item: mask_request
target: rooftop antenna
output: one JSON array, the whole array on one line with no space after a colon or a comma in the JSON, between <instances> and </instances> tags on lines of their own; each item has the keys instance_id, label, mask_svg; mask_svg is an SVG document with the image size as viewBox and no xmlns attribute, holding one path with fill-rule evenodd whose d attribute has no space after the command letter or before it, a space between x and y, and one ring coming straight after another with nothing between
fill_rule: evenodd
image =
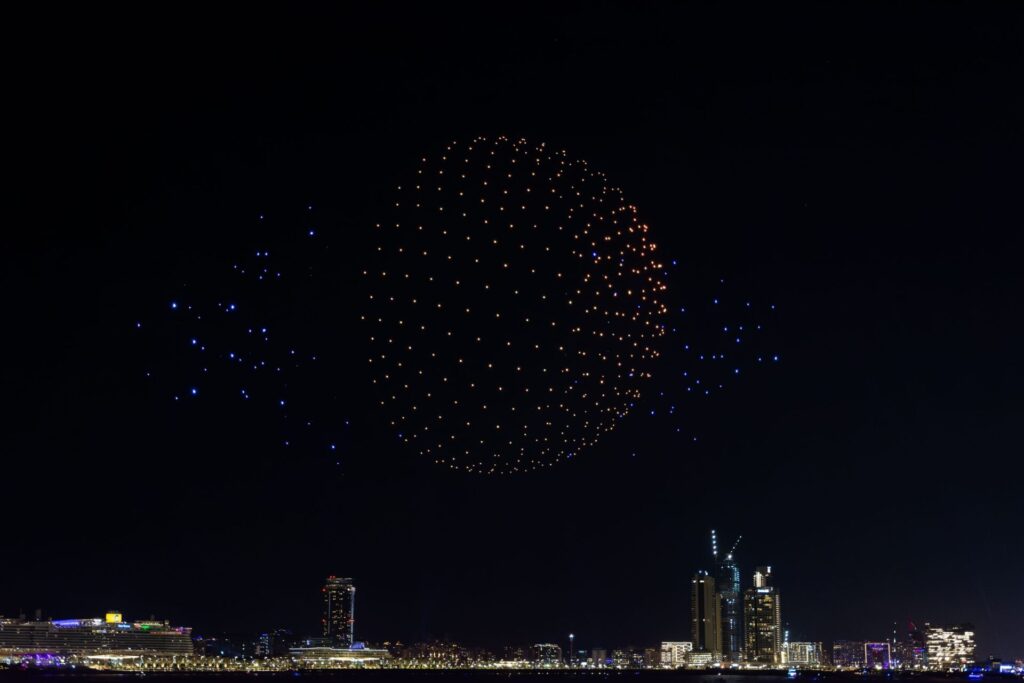
<instances>
[{"instance_id":1,"label":"rooftop antenna","mask_svg":"<svg viewBox=\"0 0 1024 683\"><path fill-rule=\"evenodd\" d=\"M712 528L711 533L711 539L713 558L717 561L718 552L717 537L716 530Z\"/></svg>"},{"instance_id":2,"label":"rooftop antenna","mask_svg":"<svg viewBox=\"0 0 1024 683\"><path fill-rule=\"evenodd\" d=\"M737 547L743 536L741 533L737 538L729 552L728 556L731 560Z\"/></svg>"}]
</instances>

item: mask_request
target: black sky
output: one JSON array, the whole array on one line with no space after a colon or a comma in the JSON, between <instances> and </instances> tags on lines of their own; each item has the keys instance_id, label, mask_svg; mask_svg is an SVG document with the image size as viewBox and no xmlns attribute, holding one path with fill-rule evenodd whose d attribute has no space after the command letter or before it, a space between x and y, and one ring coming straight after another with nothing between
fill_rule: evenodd
<instances>
[{"instance_id":1,"label":"black sky","mask_svg":"<svg viewBox=\"0 0 1024 683\"><path fill-rule=\"evenodd\" d=\"M52 617L86 616L117 606L130 617L154 614L204 630L248 631L283 626L311 632L318 622L318 584L326 574L352 575L359 586L357 634L371 640L449 637L472 643L561 641L572 630L582 646L650 643L687 636L689 575L708 564L708 528L745 536L738 554L745 585L755 564L774 565L794 639L883 638L896 620L975 623L982 655L1024 656L1021 425L1024 418L1022 343L1022 12L1008 3L821 4L777 8L718 3L503 5L470 11L387 4L217 14L167 4L158 10L19 16L7 101L12 200L5 233L4 467L6 530L0 552L0 615L41 608ZM566 467L518 478L482 479L423 466L386 441L372 410L354 408L358 433L344 474L280 450L252 414L215 407L174 409L139 377L149 359L130 326L163 302L183 274L219 265L252 243L251 216L315 204L340 247L338 267L355 268L371 244L366 231L389 188L425 153L450 139L503 133L564 147L608 173L636 204L666 250L695 269L776 300L780 367L744 383L700 413L699 444L688 443L654 420L630 419L597 451ZM354 339L331 352L354 360L337 382L353 405L370 404L352 309L340 295L321 314Z\"/></svg>"}]
</instances>

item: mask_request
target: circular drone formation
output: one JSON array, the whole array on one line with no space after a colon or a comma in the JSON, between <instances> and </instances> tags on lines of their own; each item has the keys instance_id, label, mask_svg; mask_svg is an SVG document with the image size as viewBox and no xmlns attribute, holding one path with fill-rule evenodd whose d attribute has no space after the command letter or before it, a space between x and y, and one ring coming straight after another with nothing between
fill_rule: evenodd
<instances>
[{"instance_id":1,"label":"circular drone formation","mask_svg":"<svg viewBox=\"0 0 1024 683\"><path fill-rule=\"evenodd\" d=\"M381 392L380 405L401 440L438 464L475 473L494 474L531 471L576 457L616 425L635 405L665 332L664 267L636 209L606 177L583 162L521 139L479 137L465 143L453 142L435 156L423 158L411 181L399 187L391 219L378 225L377 264L365 270L369 310L363 317L371 326L373 381Z\"/></svg>"},{"instance_id":2,"label":"circular drone formation","mask_svg":"<svg viewBox=\"0 0 1024 683\"><path fill-rule=\"evenodd\" d=\"M258 411L258 431L279 427L278 444L295 456L347 469L366 448L357 448L362 426L382 427L440 466L486 474L526 472L576 458L632 411L651 421L639 429L669 429L687 442L696 442L708 408L753 368L780 362L761 324L776 308L747 298L736 286L665 257L664 267L636 211L600 173L547 147L501 137L451 144L421 164L398 192L390 219L360 236L359 248L353 249L351 228L312 212L312 205L284 209L244 225L235 258L212 270L193 271L160 296L159 315L133 324L146 346L146 379L166 386L168 397L181 405L197 403L233 411ZM353 379L352 358L364 357L364 342L323 310L356 314L360 308L369 328L369 379ZM381 405L365 401L360 390L341 391L343 377L361 388L376 383ZM630 440L626 454L633 459L643 447ZM672 292L665 290L671 270Z\"/></svg>"}]
</instances>

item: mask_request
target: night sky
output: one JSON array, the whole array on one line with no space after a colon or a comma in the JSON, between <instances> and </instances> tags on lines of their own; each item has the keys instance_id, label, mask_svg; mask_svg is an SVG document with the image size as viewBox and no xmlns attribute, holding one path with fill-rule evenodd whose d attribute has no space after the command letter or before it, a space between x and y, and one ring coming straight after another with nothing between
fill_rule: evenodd
<instances>
[{"instance_id":1,"label":"night sky","mask_svg":"<svg viewBox=\"0 0 1024 683\"><path fill-rule=\"evenodd\" d=\"M358 587L356 638L374 641L450 638L469 644L564 642L570 630L582 648L689 638L689 577L710 564L710 528L728 542L743 534L737 554L745 588L756 564L772 564L793 640L885 639L894 621L973 622L980 655L1024 656L1024 507L1021 498L1024 409L1022 211L1024 13L1007 3L938 3L864 7L828 3L771 10L736 4L560 4L557 10L511 3L467 13L380 3L330 12L304 8L271 13L162 10L24 16L13 26L23 42L7 92L11 208L4 229L3 483L6 533L0 551L0 615L92 616L115 607L132 619L156 615L205 633L318 628L319 585L328 573L353 577ZM683 340L714 340L720 320L709 313L668 336L644 401L585 454L537 472L484 477L435 465L396 438L371 382L363 268L379 257L374 229L421 161L453 141L502 135L546 144L603 171L638 209L663 259L679 261L667 284L679 305L756 301L766 329L760 344L780 362L749 367L713 396L675 403ZM170 301L227 301L232 266L265 249L292 275L315 267L316 278L274 290L274 332L324 363L284 383L323 429L288 446L297 418L237 399L235 378L209 380L190 398L183 344L190 332L169 316ZM317 248L300 239L316 228Z\"/></svg>"}]
</instances>

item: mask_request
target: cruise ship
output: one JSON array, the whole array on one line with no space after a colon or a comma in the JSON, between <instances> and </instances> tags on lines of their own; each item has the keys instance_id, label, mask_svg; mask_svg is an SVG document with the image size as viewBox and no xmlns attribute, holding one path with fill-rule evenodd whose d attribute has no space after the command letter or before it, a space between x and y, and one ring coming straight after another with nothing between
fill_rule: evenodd
<instances>
[{"instance_id":1,"label":"cruise ship","mask_svg":"<svg viewBox=\"0 0 1024 683\"><path fill-rule=\"evenodd\" d=\"M168 622L154 621L124 622L119 612L108 612L104 618L70 619L43 621L14 620L0 618L0 653L14 654L35 653L74 656L92 656L191 655L193 651L190 627L172 627Z\"/></svg>"}]
</instances>

